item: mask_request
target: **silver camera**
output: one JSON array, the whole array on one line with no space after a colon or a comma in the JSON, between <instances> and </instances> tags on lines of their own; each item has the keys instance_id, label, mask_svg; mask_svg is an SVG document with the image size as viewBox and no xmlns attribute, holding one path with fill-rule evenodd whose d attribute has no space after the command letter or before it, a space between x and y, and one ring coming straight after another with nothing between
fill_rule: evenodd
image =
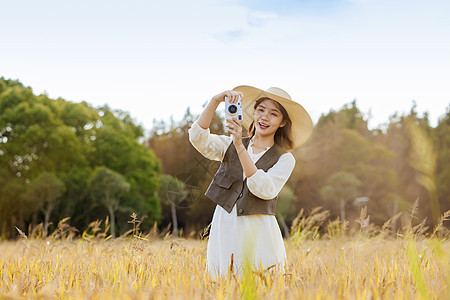
<instances>
[{"instance_id":1,"label":"silver camera","mask_svg":"<svg viewBox=\"0 0 450 300\"><path fill-rule=\"evenodd\" d=\"M240 96L239 99L237 103L230 103L228 97L225 97L225 115L226 119L232 119L233 117L240 121L244 120L243 119L242 112L242 104Z\"/></svg>"}]
</instances>

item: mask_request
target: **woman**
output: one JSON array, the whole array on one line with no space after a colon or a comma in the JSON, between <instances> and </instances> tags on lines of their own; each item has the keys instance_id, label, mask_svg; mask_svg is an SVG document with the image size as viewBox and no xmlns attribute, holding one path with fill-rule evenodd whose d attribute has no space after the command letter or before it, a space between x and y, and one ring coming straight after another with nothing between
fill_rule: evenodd
<instances>
[{"instance_id":1,"label":"woman","mask_svg":"<svg viewBox=\"0 0 450 300\"><path fill-rule=\"evenodd\" d=\"M236 270L241 272L245 265L266 269L274 265L281 271L285 266L286 254L281 233L275 217L277 196L288 179L295 165L295 159L289 151L300 146L311 136L313 125L310 117L301 105L293 101L286 92L278 88L271 88L265 91L249 86L239 86L231 91L225 91L213 97L200 116L193 124L189 131L189 138L194 147L207 158L222 162L205 195L217 204L212 221L207 251L207 269L212 276L222 276L227 274L228 270ZM219 104L224 101L226 96L232 104L242 98L243 120L227 119L227 127L232 136L210 134L209 127L213 116ZM242 125L248 128L250 137L242 138Z\"/></svg>"}]
</instances>

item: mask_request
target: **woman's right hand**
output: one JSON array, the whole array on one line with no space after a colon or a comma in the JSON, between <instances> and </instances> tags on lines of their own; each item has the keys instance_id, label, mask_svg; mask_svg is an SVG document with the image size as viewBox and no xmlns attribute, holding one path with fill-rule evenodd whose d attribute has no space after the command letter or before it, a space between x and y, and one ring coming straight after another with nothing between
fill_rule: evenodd
<instances>
[{"instance_id":1,"label":"woman's right hand","mask_svg":"<svg viewBox=\"0 0 450 300\"><path fill-rule=\"evenodd\" d=\"M242 92L239 92L231 90L227 90L213 97L212 100L213 101L217 104L219 104L224 101L225 101L225 97L228 97L231 104L232 103L237 103L240 96L241 100L242 100L244 96Z\"/></svg>"}]
</instances>

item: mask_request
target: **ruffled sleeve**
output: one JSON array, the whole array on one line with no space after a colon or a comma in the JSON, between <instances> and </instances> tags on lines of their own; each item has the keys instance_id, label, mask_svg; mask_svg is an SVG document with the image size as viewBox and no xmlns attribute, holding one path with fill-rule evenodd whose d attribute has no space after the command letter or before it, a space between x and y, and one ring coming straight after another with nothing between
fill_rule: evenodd
<instances>
[{"instance_id":1,"label":"ruffled sleeve","mask_svg":"<svg viewBox=\"0 0 450 300\"><path fill-rule=\"evenodd\" d=\"M209 159L218 161L222 161L226 151L228 147L232 141L232 137L228 136L222 135L211 134L209 129L204 129L195 121L192 125L188 132L189 134L189 139L194 148L200 152L204 156Z\"/></svg>"},{"instance_id":2,"label":"ruffled sleeve","mask_svg":"<svg viewBox=\"0 0 450 300\"><path fill-rule=\"evenodd\" d=\"M266 172L259 168L252 176L247 178L247 185L250 192L261 199L268 200L275 198L279 193L289 178L295 166L295 158L289 151L281 156L276 164Z\"/></svg>"}]
</instances>

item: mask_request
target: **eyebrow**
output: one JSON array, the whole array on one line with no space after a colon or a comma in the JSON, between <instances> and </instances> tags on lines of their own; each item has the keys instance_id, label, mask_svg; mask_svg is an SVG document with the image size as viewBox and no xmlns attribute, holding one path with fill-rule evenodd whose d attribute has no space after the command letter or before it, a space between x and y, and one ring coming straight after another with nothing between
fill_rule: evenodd
<instances>
[{"instance_id":1,"label":"eyebrow","mask_svg":"<svg viewBox=\"0 0 450 300\"><path fill-rule=\"evenodd\" d=\"M264 109L268 109L262 104L257 105L260 106L264 108ZM275 111L279 113L280 113L280 111L276 109L272 109L270 110Z\"/></svg>"}]
</instances>

